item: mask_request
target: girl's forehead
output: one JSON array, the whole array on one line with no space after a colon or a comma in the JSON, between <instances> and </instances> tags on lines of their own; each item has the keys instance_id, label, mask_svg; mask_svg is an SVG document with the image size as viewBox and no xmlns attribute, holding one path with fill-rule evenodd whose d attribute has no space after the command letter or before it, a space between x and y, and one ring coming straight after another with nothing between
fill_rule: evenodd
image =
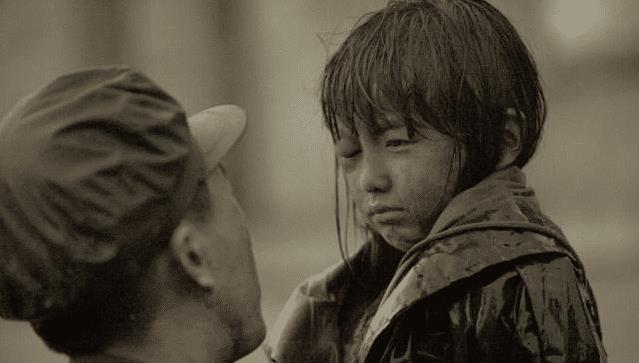
<instances>
[{"instance_id":1,"label":"girl's forehead","mask_svg":"<svg viewBox=\"0 0 639 363\"><path fill-rule=\"evenodd\" d=\"M375 135L383 132L389 129L407 126L410 126L414 123L397 113L392 113L388 112L383 114L373 115L367 118L359 117L353 117L348 120L340 119L337 123L338 136L352 135L356 135L364 132L368 134Z\"/></svg>"}]
</instances>

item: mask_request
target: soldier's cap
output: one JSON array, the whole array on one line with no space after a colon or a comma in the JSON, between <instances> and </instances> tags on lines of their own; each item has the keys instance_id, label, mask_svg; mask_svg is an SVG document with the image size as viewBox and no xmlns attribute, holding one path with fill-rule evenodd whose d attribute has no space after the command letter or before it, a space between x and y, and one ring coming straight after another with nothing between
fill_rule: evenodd
<instances>
[{"instance_id":1,"label":"soldier's cap","mask_svg":"<svg viewBox=\"0 0 639 363\"><path fill-rule=\"evenodd\" d=\"M37 321L53 317L73 305L90 288L95 272L115 259L134 251L137 255L159 250L163 243L187 212L198 186L243 133L246 123L245 113L238 106L226 105L211 108L187 119L179 103L143 74L122 65L83 70L62 76L17 104L0 122L0 316L9 319Z\"/></svg>"}]
</instances>

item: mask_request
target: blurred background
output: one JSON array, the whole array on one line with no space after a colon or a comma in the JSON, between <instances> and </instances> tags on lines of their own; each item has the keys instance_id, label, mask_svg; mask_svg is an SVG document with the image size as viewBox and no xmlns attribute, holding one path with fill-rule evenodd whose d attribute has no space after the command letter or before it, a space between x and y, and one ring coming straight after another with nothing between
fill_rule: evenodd
<instances>
[{"instance_id":1,"label":"blurred background","mask_svg":"<svg viewBox=\"0 0 639 363\"><path fill-rule=\"evenodd\" d=\"M125 63L144 71L182 102L189 114L219 103L237 103L246 109L250 119L247 134L226 159L241 203L245 206L251 225L256 257L263 290L263 312L270 328L289 293L303 278L339 260L333 217L333 159L329 134L323 129L318 101L318 84L324 63L359 16L386 4L380 0L231 0L223 1L117 0L0 0L0 115L20 98L62 73L90 65ZM604 340L611 362L635 362L639 353L639 151L639 2L632 0L552 0L520 1L492 0L512 21L538 62L550 109L541 149L526 169L530 183L535 187L545 211L561 225L584 262L598 301L603 326ZM66 358L49 352L26 324L0 320L0 362L64 362ZM241 362L264 362L263 353L259 350Z\"/></svg>"}]
</instances>

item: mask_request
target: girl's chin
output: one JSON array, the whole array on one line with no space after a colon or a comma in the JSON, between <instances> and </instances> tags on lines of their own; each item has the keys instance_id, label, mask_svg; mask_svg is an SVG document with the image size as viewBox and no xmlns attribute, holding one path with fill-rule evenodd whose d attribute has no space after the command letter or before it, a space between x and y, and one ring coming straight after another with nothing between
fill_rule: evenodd
<instances>
[{"instance_id":1,"label":"girl's chin","mask_svg":"<svg viewBox=\"0 0 639 363\"><path fill-rule=\"evenodd\" d=\"M400 231L394 231L386 234L383 230L378 232L384 239L388 244L395 248L404 252L408 250L417 243L426 238L422 234L417 231L404 231L404 233L396 233Z\"/></svg>"}]
</instances>

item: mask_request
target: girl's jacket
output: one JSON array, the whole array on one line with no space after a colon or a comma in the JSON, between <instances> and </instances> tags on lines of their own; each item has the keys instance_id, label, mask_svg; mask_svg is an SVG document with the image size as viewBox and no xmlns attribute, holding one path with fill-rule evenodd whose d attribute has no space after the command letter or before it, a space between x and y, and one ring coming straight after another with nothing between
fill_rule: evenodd
<instances>
[{"instance_id":1,"label":"girl's jacket","mask_svg":"<svg viewBox=\"0 0 639 363\"><path fill-rule=\"evenodd\" d=\"M454 197L437 220L428 237L406 252L368 327L358 353L358 362L606 362L596 303L581 263L559 228L540 211L533 191L525 186L524 175L518 168L514 167L493 174L477 185ZM345 263L340 263L302 283L292 294L284 308L266 346L267 353L272 361L280 363L323 362L342 362L338 320L339 311L353 277ZM371 248L362 248L352 259L365 259Z\"/></svg>"}]
</instances>

